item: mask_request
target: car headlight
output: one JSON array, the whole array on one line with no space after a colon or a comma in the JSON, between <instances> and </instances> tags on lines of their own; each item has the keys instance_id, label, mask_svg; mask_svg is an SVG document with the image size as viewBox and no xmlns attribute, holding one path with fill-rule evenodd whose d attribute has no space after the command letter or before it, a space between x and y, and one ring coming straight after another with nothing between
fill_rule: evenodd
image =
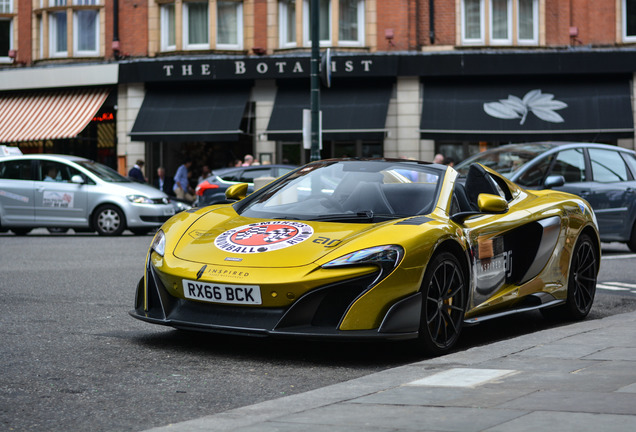
<instances>
[{"instance_id":1,"label":"car headlight","mask_svg":"<svg viewBox=\"0 0 636 432\"><path fill-rule=\"evenodd\" d=\"M128 195L127 198L130 202L140 204L153 204L153 200L145 196L141 195Z\"/></svg>"},{"instance_id":2,"label":"car headlight","mask_svg":"<svg viewBox=\"0 0 636 432\"><path fill-rule=\"evenodd\" d=\"M353 252L326 263L321 267L326 268L332 268L348 266L371 265L375 265L379 267L380 273L374 282L374 284L389 274L398 264L401 260L404 254L404 249L398 245L384 245L361 250Z\"/></svg>"},{"instance_id":3,"label":"car headlight","mask_svg":"<svg viewBox=\"0 0 636 432\"><path fill-rule=\"evenodd\" d=\"M163 231L162 230L158 230L153 239L151 246L151 250L155 251L158 254L163 257L165 252L165 235Z\"/></svg>"}]
</instances>

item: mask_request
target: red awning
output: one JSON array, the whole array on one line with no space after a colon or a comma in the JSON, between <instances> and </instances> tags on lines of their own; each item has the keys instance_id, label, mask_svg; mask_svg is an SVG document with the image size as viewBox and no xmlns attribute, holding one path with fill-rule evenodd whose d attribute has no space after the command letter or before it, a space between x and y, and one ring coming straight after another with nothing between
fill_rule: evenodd
<instances>
[{"instance_id":1,"label":"red awning","mask_svg":"<svg viewBox=\"0 0 636 432\"><path fill-rule=\"evenodd\" d=\"M75 89L13 94L9 95L0 95L0 143L24 142L38 140L72 138L78 135L89 123L104 103L111 89L101 88L95 88Z\"/></svg>"}]
</instances>

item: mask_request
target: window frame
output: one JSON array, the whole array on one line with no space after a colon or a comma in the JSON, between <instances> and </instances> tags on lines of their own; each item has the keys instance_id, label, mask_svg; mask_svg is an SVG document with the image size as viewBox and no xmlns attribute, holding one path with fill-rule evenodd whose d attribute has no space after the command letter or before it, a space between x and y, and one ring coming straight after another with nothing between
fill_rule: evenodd
<instances>
[{"instance_id":1,"label":"window frame","mask_svg":"<svg viewBox=\"0 0 636 432\"><path fill-rule=\"evenodd\" d=\"M364 46L365 42L365 0L356 0L357 12L358 36L358 40L348 40L340 38L340 30L341 18L339 13L338 32L338 45L347 47L359 47Z\"/></svg>"},{"instance_id":2,"label":"window frame","mask_svg":"<svg viewBox=\"0 0 636 432\"><path fill-rule=\"evenodd\" d=\"M0 63L13 63L13 59L9 56L9 52L13 49L14 45L14 40L13 35L14 27L13 18L0 18L0 21L4 22L8 22L8 48L7 55L5 56L0 55Z\"/></svg>"},{"instance_id":3,"label":"window frame","mask_svg":"<svg viewBox=\"0 0 636 432\"><path fill-rule=\"evenodd\" d=\"M94 57L99 56L100 52L100 15L99 10L84 9L86 10L73 10L73 57ZM95 12L95 25L93 30L95 39L95 48L92 50L79 50L79 43L83 35L80 35L79 20L80 12Z\"/></svg>"},{"instance_id":4,"label":"window frame","mask_svg":"<svg viewBox=\"0 0 636 432\"><path fill-rule=\"evenodd\" d=\"M533 38L531 39L521 39L520 34L520 22L521 18L519 0L515 0L517 3L517 12L516 33L517 45L528 46L533 46L538 45L539 41L539 0L532 0Z\"/></svg>"},{"instance_id":5,"label":"window frame","mask_svg":"<svg viewBox=\"0 0 636 432\"><path fill-rule=\"evenodd\" d=\"M293 7L293 11L294 33L290 39L289 37L287 25L290 8L290 0L285 0L283 1L279 1L279 48L293 48L297 47L296 32L296 1L299 0L294 0Z\"/></svg>"},{"instance_id":6,"label":"window frame","mask_svg":"<svg viewBox=\"0 0 636 432\"><path fill-rule=\"evenodd\" d=\"M621 33L623 42L636 42L636 33L633 35L627 35L627 0L621 0L621 20L622 26ZM634 9L633 13L636 14L636 4L634 4Z\"/></svg>"},{"instance_id":7,"label":"window frame","mask_svg":"<svg viewBox=\"0 0 636 432\"><path fill-rule=\"evenodd\" d=\"M182 4L182 24L183 50L210 50L210 5L209 1L196 1L188 2L184 1ZM189 43L189 28L190 6L193 4L206 4L207 8L206 20L207 22L207 43Z\"/></svg>"},{"instance_id":8,"label":"window frame","mask_svg":"<svg viewBox=\"0 0 636 432\"><path fill-rule=\"evenodd\" d=\"M220 1L216 0L216 5L216 42L216 50L242 50L244 45L244 36L243 13L243 1L225 1L226 3L235 3L237 20L235 29L237 42L236 44L219 43L219 28L220 30L219 21L220 15L218 10Z\"/></svg>"},{"instance_id":9,"label":"window frame","mask_svg":"<svg viewBox=\"0 0 636 432\"><path fill-rule=\"evenodd\" d=\"M495 29L494 20L494 11L493 2L497 0L488 0L489 4L488 14L489 26L489 35L490 45L494 45L507 46L512 45L513 41L513 1L517 0L504 0L506 4L506 24L507 34L506 38L495 38L494 33Z\"/></svg>"},{"instance_id":10,"label":"window frame","mask_svg":"<svg viewBox=\"0 0 636 432\"><path fill-rule=\"evenodd\" d=\"M58 41L58 23L57 16L64 16L66 25L65 34L69 33L68 32L68 15L66 10L54 12L49 14L49 49L48 58L60 58L69 57L68 42L68 38L66 35L66 49L63 51L57 51Z\"/></svg>"},{"instance_id":11,"label":"window frame","mask_svg":"<svg viewBox=\"0 0 636 432\"><path fill-rule=\"evenodd\" d=\"M160 49L162 52L175 51L177 47L176 40L177 42L176 33L176 4L174 2L168 3L160 4ZM172 8L172 28L174 43L173 45L169 45L170 34L169 36L170 27L169 18L170 20L169 8Z\"/></svg>"},{"instance_id":12,"label":"window frame","mask_svg":"<svg viewBox=\"0 0 636 432\"><path fill-rule=\"evenodd\" d=\"M485 45L485 0L479 0L479 4L480 8L479 14L480 34L479 38L468 38L466 35L466 0L461 0L460 5L461 21L461 29L460 33L461 41L462 45Z\"/></svg>"},{"instance_id":13,"label":"window frame","mask_svg":"<svg viewBox=\"0 0 636 432\"><path fill-rule=\"evenodd\" d=\"M303 15L302 19L303 29L303 46L308 47L312 46L310 31L310 0L303 0ZM327 0L329 4L328 17L329 15L329 23L328 32L329 38L326 40L319 40L319 46L324 47L329 47L333 45L333 18L333 0Z\"/></svg>"}]
</instances>

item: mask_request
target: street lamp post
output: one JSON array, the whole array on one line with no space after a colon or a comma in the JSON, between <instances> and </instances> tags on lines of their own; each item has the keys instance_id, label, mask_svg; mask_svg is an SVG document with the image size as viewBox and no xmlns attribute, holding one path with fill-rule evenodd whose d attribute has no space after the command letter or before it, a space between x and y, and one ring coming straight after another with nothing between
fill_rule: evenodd
<instances>
[{"instance_id":1,"label":"street lamp post","mask_svg":"<svg viewBox=\"0 0 636 432\"><path fill-rule=\"evenodd\" d=\"M321 159L319 146L321 130L320 129L320 85L319 76L320 54L319 43L320 45L319 34L319 0L311 0L311 9L310 13L311 23L311 40L312 42L311 55L310 82L311 86L311 146L310 161L316 161Z\"/></svg>"}]
</instances>

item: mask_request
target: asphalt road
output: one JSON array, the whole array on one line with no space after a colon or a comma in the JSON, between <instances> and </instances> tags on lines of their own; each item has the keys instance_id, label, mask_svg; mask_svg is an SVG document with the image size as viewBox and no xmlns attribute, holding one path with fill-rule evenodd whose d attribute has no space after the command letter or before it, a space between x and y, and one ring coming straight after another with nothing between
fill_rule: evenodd
<instances>
[{"instance_id":1,"label":"asphalt road","mask_svg":"<svg viewBox=\"0 0 636 432\"><path fill-rule=\"evenodd\" d=\"M150 236L105 238L94 235L50 235L42 229L26 237L0 233L0 430L25 431L136 431L186 420L340 382L419 359L405 344L355 344L278 341L267 339L190 334L133 320L127 313L132 307L135 284L141 276ZM618 289L599 289L590 320L636 308L636 275L636 255L630 254L622 244L604 245L604 260L601 268L600 285ZM458 350L557 325L540 318L539 313L528 313L466 329Z\"/></svg>"}]
</instances>

